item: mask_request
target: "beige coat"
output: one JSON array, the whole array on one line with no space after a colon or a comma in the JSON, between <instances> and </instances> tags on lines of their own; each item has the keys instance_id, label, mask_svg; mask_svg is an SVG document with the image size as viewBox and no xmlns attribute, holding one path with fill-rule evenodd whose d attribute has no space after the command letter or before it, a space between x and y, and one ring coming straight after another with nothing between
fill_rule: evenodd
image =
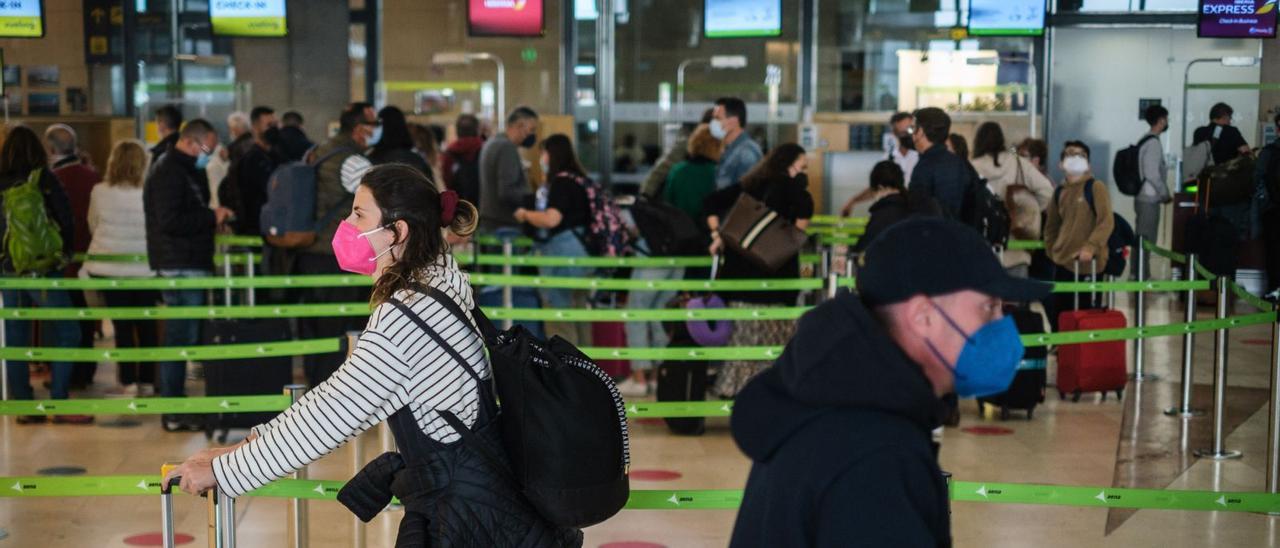
<instances>
[{"instance_id":1,"label":"beige coat","mask_svg":"<svg viewBox=\"0 0 1280 548\"><path fill-rule=\"evenodd\" d=\"M1041 236L1041 214L1052 199L1054 188L1051 181L1046 177L1027 160L1009 152L1001 152L998 156L998 163L990 156L977 157L971 162L979 176L987 180L989 187L996 196L1008 203L1012 200L1010 212L1012 226L1011 239L1039 240ZM1006 268L1031 264L1031 252L1022 250L1006 250L1003 255L1003 264ZM1009 193L1009 187L1020 184L1026 186L1028 191Z\"/></svg>"},{"instance_id":2,"label":"beige coat","mask_svg":"<svg viewBox=\"0 0 1280 548\"><path fill-rule=\"evenodd\" d=\"M1048 208L1044 234L1047 254L1054 263L1068 270L1074 270L1076 258L1082 249L1089 249L1097 261L1097 273L1106 270L1108 256L1107 241L1114 227L1114 220L1109 191L1106 184L1090 177L1082 181L1066 183L1057 198ZM1094 208L1090 207L1085 198L1084 189L1085 181L1093 185ZM1080 268L1080 274L1090 274L1090 266L1084 263Z\"/></svg>"}]
</instances>

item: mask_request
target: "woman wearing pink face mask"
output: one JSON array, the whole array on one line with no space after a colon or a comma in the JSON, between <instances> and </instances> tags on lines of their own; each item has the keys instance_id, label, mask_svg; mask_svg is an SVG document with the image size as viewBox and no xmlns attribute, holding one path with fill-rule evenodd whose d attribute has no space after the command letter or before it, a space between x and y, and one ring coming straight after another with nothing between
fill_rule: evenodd
<instances>
[{"instance_id":1,"label":"woman wearing pink face mask","mask_svg":"<svg viewBox=\"0 0 1280 548\"><path fill-rule=\"evenodd\" d=\"M444 232L463 239L473 233L479 217L474 206L451 191L441 192L418 171L406 165L391 164L370 169L356 191L352 211L335 234L332 247L343 270L373 276L372 311L366 328L347 361L332 376L270 422L254 428L246 440L231 447L201 450L169 475L181 478L181 489L194 495L215 486L235 497L283 477L320 458L383 420L388 420L400 453L384 454L351 479L338 498L366 522L381 511L394 493L406 507L396 546L581 546L582 532L548 526L493 466L461 443L460 428L469 429L500 454L501 445L489 363L471 311L475 306L468 275L461 271L449 251Z\"/></svg>"}]
</instances>

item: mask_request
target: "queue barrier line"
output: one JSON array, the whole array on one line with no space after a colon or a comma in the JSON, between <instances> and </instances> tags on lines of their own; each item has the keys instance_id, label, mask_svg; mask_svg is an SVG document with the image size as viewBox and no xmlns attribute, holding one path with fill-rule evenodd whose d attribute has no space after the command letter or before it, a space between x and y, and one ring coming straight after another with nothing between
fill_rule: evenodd
<instances>
[{"instance_id":1,"label":"queue barrier line","mask_svg":"<svg viewBox=\"0 0 1280 548\"><path fill-rule=\"evenodd\" d=\"M58 415L63 414L86 415L144 415L284 411L292 403L288 395L258 395L246 396L172 398L138 398L51 400L16 400L0 401L0 415Z\"/></svg>"},{"instance_id":2,"label":"queue barrier line","mask_svg":"<svg viewBox=\"0 0 1280 548\"><path fill-rule=\"evenodd\" d=\"M1162 248L1147 240L1141 239L1144 249L1156 255L1177 263L1185 264L1187 260L1186 255Z\"/></svg>"},{"instance_id":3,"label":"queue barrier line","mask_svg":"<svg viewBox=\"0 0 1280 548\"><path fill-rule=\"evenodd\" d=\"M346 303L303 305L278 305L195 307L132 307L72 309L68 308L0 308L0 320L91 320L110 319L133 320L222 319L297 318L304 317L367 317L370 313L369 305L365 303ZM548 309L487 307L482 310L492 320L592 322L705 320L710 321L791 320L798 319L812 307L767 307L756 309L723 308L719 309Z\"/></svg>"},{"instance_id":4,"label":"queue barrier line","mask_svg":"<svg viewBox=\"0 0 1280 548\"><path fill-rule=\"evenodd\" d=\"M217 396L178 398L123 398L101 399L45 400L18 400L0 401L0 416L77 414L82 415L136 415L259 412L283 411L292 404L288 395L256 395L252 396ZM731 415L734 401L689 401L685 402L635 402L626 404L627 416L632 419L655 418L726 417Z\"/></svg>"},{"instance_id":5,"label":"queue barrier line","mask_svg":"<svg viewBox=\"0 0 1280 548\"><path fill-rule=\"evenodd\" d=\"M373 285L369 276L345 275L315 275L310 276L203 277L197 278L133 278L61 279L18 277L0 277L0 289L49 290L123 290L290 288L366 287ZM741 279L719 280L665 280L597 279L566 277L547 277L527 275L470 274L471 283L478 286L563 288L568 289L625 290L728 291L769 291L786 290L805 291L822 289L826 281L822 279ZM853 278L841 278L838 282L841 287L854 287Z\"/></svg>"},{"instance_id":6,"label":"queue barrier line","mask_svg":"<svg viewBox=\"0 0 1280 548\"><path fill-rule=\"evenodd\" d=\"M148 264L148 256L144 254L94 254L78 253L73 255L73 261L79 263L92 262L127 264ZM240 266L250 263L257 264L262 255L254 253L251 258L239 252L234 254L216 254L213 258L215 266L221 266L225 264Z\"/></svg>"},{"instance_id":7,"label":"queue barrier line","mask_svg":"<svg viewBox=\"0 0 1280 548\"><path fill-rule=\"evenodd\" d=\"M1239 299L1244 301L1251 306L1260 310L1266 311L1275 309L1275 305L1261 298L1254 295L1233 280L1229 284L1230 289Z\"/></svg>"},{"instance_id":8,"label":"queue barrier line","mask_svg":"<svg viewBox=\"0 0 1280 548\"><path fill-rule=\"evenodd\" d=\"M125 290L291 288L364 287L372 285L371 277L355 275L306 275L302 276L284 276L172 278L101 278L79 279L21 277L0 277L0 289L27 290ZM514 287L536 287L592 290L651 291L810 291L824 288L826 280L815 278L782 279L662 280L645 280L492 274L478 273L469 275L472 282L476 286ZM1105 291L1156 292L1209 289L1209 280L1184 281L1110 282L1056 282L1054 292L1101 292ZM856 285L856 278L837 278L838 287L853 289Z\"/></svg>"},{"instance_id":9,"label":"queue barrier line","mask_svg":"<svg viewBox=\"0 0 1280 548\"><path fill-rule=\"evenodd\" d=\"M1258 492L1230 492L1199 490L1177 490L963 481L952 481L949 499L957 502L1189 511L1275 513L1280 512L1280 495ZM67 477L21 476L0 477L0 498L131 496L156 496L160 494L161 477L149 475L90 476ZM734 510L741 505L743 491L738 489L700 490L633 490L625 508L633 510ZM244 496L334 501L346 481L282 479L250 492Z\"/></svg>"},{"instance_id":10,"label":"queue barrier line","mask_svg":"<svg viewBox=\"0 0 1280 548\"><path fill-rule=\"evenodd\" d=\"M259 236L239 235L220 234L215 236L215 244L220 246L241 247L263 247L265 243L263 238Z\"/></svg>"},{"instance_id":11,"label":"queue barrier line","mask_svg":"<svg viewBox=\"0 0 1280 548\"><path fill-rule=\"evenodd\" d=\"M128 349L13 347L0 348L0 359L38 361L95 362L102 360L144 362L211 359L239 359L334 352L338 350L340 338L272 343L198 346L169 348L132 348ZM1028 347L1142 339L1235 328L1276 322L1277 312L1263 312L1248 315L1167 325L1047 334L1021 335L1022 343ZM639 348L597 347L583 347L579 349L591 359L596 360L769 361L777 359L783 352L784 346L746 346L728 348L698 347Z\"/></svg>"},{"instance_id":12,"label":"queue barrier line","mask_svg":"<svg viewBox=\"0 0 1280 548\"><path fill-rule=\"evenodd\" d=\"M870 220L869 217L842 217L834 215L814 215L810 218L810 222L814 224L831 225L835 225L866 226Z\"/></svg>"},{"instance_id":13,"label":"queue barrier line","mask_svg":"<svg viewBox=\"0 0 1280 548\"><path fill-rule=\"evenodd\" d=\"M1029 251L1045 249L1046 247L1043 241L1037 240L1008 240L1005 250L1025 250Z\"/></svg>"},{"instance_id":14,"label":"queue barrier line","mask_svg":"<svg viewBox=\"0 0 1280 548\"><path fill-rule=\"evenodd\" d=\"M176 347L128 348L123 349L105 348L66 348L9 346L0 348L0 359L20 361L63 362L87 362L96 363L101 361L146 362L218 360L228 360L294 356L337 352L341 349L339 337L296 341L285 341L264 343L230 344Z\"/></svg>"}]
</instances>

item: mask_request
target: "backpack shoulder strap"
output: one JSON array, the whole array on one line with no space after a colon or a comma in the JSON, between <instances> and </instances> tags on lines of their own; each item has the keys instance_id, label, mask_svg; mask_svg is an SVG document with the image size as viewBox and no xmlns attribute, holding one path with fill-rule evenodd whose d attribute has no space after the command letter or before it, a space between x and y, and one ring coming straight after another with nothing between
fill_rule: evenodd
<instances>
[{"instance_id":1,"label":"backpack shoulder strap","mask_svg":"<svg viewBox=\"0 0 1280 548\"><path fill-rule=\"evenodd\" d=\"M436 300L462 323L470 326L471 322L458 304L450 297L442 291L437 288L418 283L415 288L421 292L430 296ZM471 314L475 321L475 325L486 343L494 339L498 333L496 326L485 316L478 305L472 309Z\"/></svg>"},{"instance_id":2,"label":"backpack shoulder strap","mask_svg":"<svg viewBox=\"0 0 1280 548\"><path fill-rule=\"evenodd\" d=\"M1084 184L1084 197L1095 217L1097 214L1094 198L1094 193L1093 188L1097 180L1092 178Z\"/></svg>"},{"instance_id":3,"label":"backpack shoulder strap","mask_svg":"<svg viewBox=\"0 0 1280 548\"><path fill-rule=\"evenodd\" d=\"M350 152L352 156L357 152L346 146L339 146L317 159L309 165L318 169L322 164L344 153ZM314 146L311 152L309 150L307 154L311 154L319 148Z\"/></svg>"},{"instance_id":4,"label":"backpack shoulder strap","mask_svg":"<svg viewBox=\"0 0 1280 548\"><path fill-rule=\"evenodd\" d=\"M480 385L485 382L474 369L453 347L407 305L398 299L393 298L386 301L398 309L441 347L456 362ZM440 301L433 296L434 300Z\"/></svg>"}]
</instances>

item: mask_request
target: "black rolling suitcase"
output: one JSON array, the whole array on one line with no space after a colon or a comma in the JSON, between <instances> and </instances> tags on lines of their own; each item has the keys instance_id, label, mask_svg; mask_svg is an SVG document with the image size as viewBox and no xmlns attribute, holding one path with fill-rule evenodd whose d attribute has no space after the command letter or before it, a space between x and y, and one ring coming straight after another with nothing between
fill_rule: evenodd
<instances>
[{"instance_id":1,"label":"black rolling suitcase","mask_svg":"<svg viewBox=\"0 0 1280 548\"><path fill-rule=\"evenodd\" d=\"M285 385L293 383L292 356L229 360L209 360L203 362L207 396L255 395L280 395ZM243 320L212 320L206 323L203 330L204 345L218 345L274 342L291 339L289 323L282 319L265 319ZM273 419L277 412L252 412L248 413L218 413L207 415L205 425L206 437L211 438L216 434L219 443L225 443L230 428L249 428Z\"/></svg>"},{"instance_id":2,"label":"black rolling suitcase","mask_svg":"<svg viewBox=\"0 0 1280 548\"><path fill-rule=\"evenodd\" d=\"M1000 420L1008 420L1013 409L1026 411L1028 421L1032 419L1035 407L1045 400L1047 348L1043 346L1026 347L1013 381L1006 392L979 399L979 413L983 412L986 405L1000 407ZM1039 313L1026 308L1017 308L1005 313L1012 316L1020 334L1026 335L1045 333L1044 317Z\"/></svg>"},{"instance_id":3,"label":"black rolling suitcase","mask_svg":"<svg viewBox=\"0 0 1280 548\"><path fill-rule=\"evenodd\" d=\"M665 361L657 366L656 395L657 401L704 401L708 386L708 361ZM663 419L672 433L680 435L699 436L705 432L705 418L696 417L692 418L669 418ZM664 323L669 339L669 347L693 347L698 345L690 336L683 321ZM667 306L683 308L687 296L680 296Z\"/></svg>"}]
</instances>

